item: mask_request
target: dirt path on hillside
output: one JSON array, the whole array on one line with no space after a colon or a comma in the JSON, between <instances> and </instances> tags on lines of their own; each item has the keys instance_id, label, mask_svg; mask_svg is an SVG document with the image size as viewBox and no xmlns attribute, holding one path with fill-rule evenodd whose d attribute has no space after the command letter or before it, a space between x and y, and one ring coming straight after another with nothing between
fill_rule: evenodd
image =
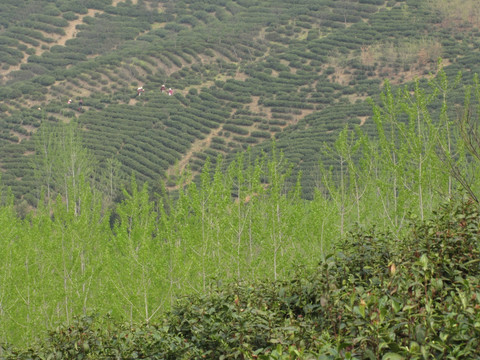
<instances>
[{"instance_id":1,"label":"dirt path on hillside","mask_svg":"<svg viewBox=\"0 0 480 360\"><path fill-rule=\"evenodd\" d=\"M97 10L89 9L87 13L85 14L78 15L78 19L71 21L67 27L63 28L65 32L65 35L59 35L43 33L45 37L52 38L55 42L48 44L46 48L42 48L42 45L47 45L42 42L39 46L34 47L36 56L40 56L52 46L58 45L64 46L67 40L69 40L75 37L77 32L76 26L83 23L83 19L87 16L93 17L101 11ZM20 70L22 64L26 64L28 60L28 56L24 56L18 65L11 66L6 70L0 69L0 75L4 76L8 76L9 73ZM37 30L41 32L43 31Z\"/></svg>"},{"instance_id":2,"label":"dirt path on hillside","mask_svg":"<svg viewBox=\"0 0 480 360\"><path fill-rule=\"evenodd\" d=\"M69 25L65 30L65 35L62 36L57 39L56 40L55 45L65 45L66 41L75 37L76 37L77 30L76 29L77 25L81 24L83 23L83 19L87 16L93 17L98 13L101 11L92 9L88 9L88 10L87 14L83 14L78 16L80 17L76 20L71 21Z\"/></svg>"},{"instance_id":3,"label":"dirt path on hillside","mask_svg":"<svg viewBox=\"0 0 480 360\"><path fill-rule=\"evenodd\" d=\"M218 134L222 129L222 125L220 127L211 132L206 138L194 141L191 147L178 163L170 167L167 171L167 175L171 176L177 173L182 174L184 171L187 165L195 153L206 149L210 146L212 138L218 135ZM173 189L176 187L169 187L169 189Z\"/></svg>"},{"instance_id":4,"label":"dirt path on hillside","mask_svg":"<svg viewBox=\"0 0 480 360\"><path fill-rule=\"evenodd\" d=\"M252 100L252 101L248 106L250 110L251 111L257 114L264 114L264 117L268 119L271 119L272 117L271 113L268 108L264 108L259 105L259 101L260 97L258 96L251 96Z\"/></svg>"}]
</instances>

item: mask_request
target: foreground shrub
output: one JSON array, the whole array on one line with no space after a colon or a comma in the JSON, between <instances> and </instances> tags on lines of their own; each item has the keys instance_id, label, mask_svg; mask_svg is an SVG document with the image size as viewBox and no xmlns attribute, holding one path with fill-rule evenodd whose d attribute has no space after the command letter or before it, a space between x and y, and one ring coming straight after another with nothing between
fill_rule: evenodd
<instances>
[{"instance_id":1,"label":"foreground shrub","mask_svg":"<svg viewBox=\"0 0 480 360\"><path fill-rule=\"evenodd\" d=\"M172 336L168 331L168 326L146 324L133 327L127 323L120 323L107 316L102 317L85 317L75 320L71 325L59 327L55 330L50 332L47 340L33 348L23 351L5 347L0 354L1 359L142 359L191 359L199 355L199 351L178 336Z\"/></svg>"}]
</instances>

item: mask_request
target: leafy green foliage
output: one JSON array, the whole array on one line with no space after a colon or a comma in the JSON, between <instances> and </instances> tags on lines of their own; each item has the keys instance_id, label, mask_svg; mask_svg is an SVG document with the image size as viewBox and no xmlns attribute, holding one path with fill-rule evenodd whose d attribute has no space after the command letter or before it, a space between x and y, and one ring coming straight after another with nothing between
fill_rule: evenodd
<instances>
[{"instance_id":1,"label":"leafy green foliage","mask_svg":"<svg viewBox=\"0 0 480 360\"><path fill-rule=\"evenodd\" d=\"M480 218L478 206L471 201L445 203L428 221L413 221L411 232L399 242L389 234L358 229L340 243L337 254L323 257L316 269L301 269L287 280L273 282L269 281L214 287L206 295L183 297L159 324L123 325L108 317L91 318L87 317L76 320L70 326L60 327L50 333L47 340L28 350L5 348L2 353L7 358L36 358L49 355L87 357L101 356L161 359L199 357L212 359L233 358L256 359L294 359L381 358L386 359L423 358L427 356L451 358L477 358L480 350L480 330L478 326L480 254L478 236Z\"/></svg>"}]
</instances>

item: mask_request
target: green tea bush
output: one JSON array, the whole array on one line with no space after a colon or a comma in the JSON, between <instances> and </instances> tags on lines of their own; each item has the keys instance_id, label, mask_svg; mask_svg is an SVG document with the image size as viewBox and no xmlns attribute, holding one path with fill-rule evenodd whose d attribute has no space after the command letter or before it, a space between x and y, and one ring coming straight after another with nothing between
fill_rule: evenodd
<instances>
[{"instance_id":1,"label":"green tea bush","mask_svg":"<svg viewBox=\"0 0 480 360\"><path fill-rule=\"evenodd\" d=\"M224 124L223 127L224 130L237 134L242 135L246 135L248 134L248 130L232 124Z\"/></svg>"},{"instance_id":2,"label":"green tea bush","mask_svg":"<svg viewBox=\"0 0 480 360\"><path fill-rule=\"evenodd\" d=\"M78 19L78 15L77 15L72 11L68 11L64 13L63 12L62 16L65 20L70 21L76 20Z\"/></svg>"},{"instance_id":3,"label":"green tea bush","mask_svg":"<svg viewBox=\"0 0 480 360\"><path fill-rule=\"evenodd\" d=\"M56 16L52 16L46 15L39 14L35 15L30 17L30 18L36 21L38 21L55 26L56 27L64 27L68 26L68 21L65 19Z\"/></svg>"},{"instance_id":4,"label":"green tea bush","mask_svg":"<svg viewBox=\"0 0 480 360\"><path fill-rule=\"evenodd\" d=\"M268 139L272 136L271 135L268 131L252 131L250 135L253 137L260 138L264 138Z\"/></svg>"}]
</instances>

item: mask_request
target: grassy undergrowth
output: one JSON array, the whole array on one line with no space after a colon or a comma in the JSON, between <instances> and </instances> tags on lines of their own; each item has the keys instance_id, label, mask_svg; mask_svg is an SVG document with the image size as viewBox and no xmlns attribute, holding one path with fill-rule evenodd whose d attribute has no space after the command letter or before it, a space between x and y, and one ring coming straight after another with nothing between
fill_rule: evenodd
<instances>
[{"instance_id":1,"label":"grassy undergrowth","mask_svg":"<svg viewBox=\"0 0 480 360\"><path fill-rule=\"evenodd\" d=\"M3 347L0 356L5 359L87 359L112 358L165 359L326 359L349 358L375 359L480 358L480 269L479 244L480 218L478 206L471 201L455 202L444 203L427 221L412 220L411 230L403 239L371 229L357 229L341 242L333 254L321 258L316 269L300 269L287 280L221 285L202 295L182 298L165 317L155 323L131 325L122 323L108 316L93 316L78 318L69 325L52 330L47 338L28 349Z\"/></svg>"}]
</instances>

